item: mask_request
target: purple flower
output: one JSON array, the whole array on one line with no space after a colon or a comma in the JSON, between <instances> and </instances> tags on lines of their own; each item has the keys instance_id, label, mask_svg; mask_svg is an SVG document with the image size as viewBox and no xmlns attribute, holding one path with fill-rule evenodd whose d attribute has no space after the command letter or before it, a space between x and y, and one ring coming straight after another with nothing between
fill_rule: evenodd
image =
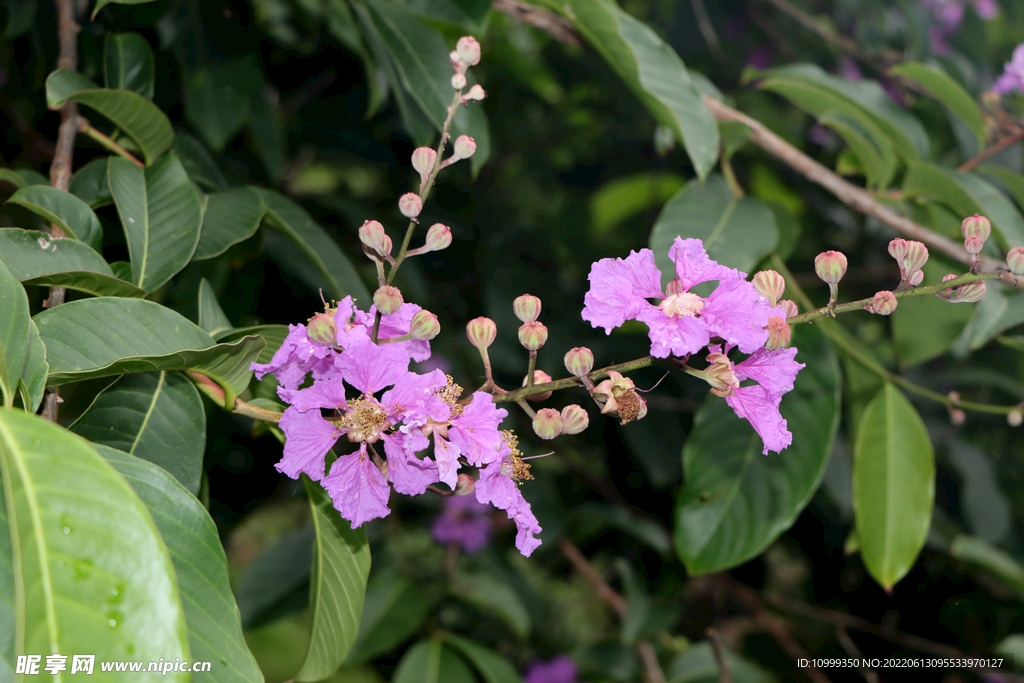
<instances>
[{"instance_id":1,"label":"purple flower","mask_svg":"<svg viewBox=\"0 0 1024 683\"><path fill-rule=\"evenodd\" d=\"M668 252L674 263L676 278L670 282L666 294L660 289L661 274L655 265L654 254L649 249L633 252L625 259L603 259L593 265L589 276L590 288L585 297L585 307L581 316L595 327L604 327L607 333L631 318L648 324L652 355L660 358L692 354L707 345L712 337L717 336L748 354L763 346L767 338L769 304L746 279L746 274L719 264L709 258L700 240L677 238ZM690 291L696 284L718 280L718 286L705 298ZM657 306L646 299L661 299Z\"/></svg>"},{"instance_id":2,"label":"purple flower","mask_svg":"<svg viewBox=\"0 0 1024 683\"><path fill-rule=\"evenodd\" d=\"M518 485L518 480L533 478L529 471L530 466L523 461L514 443L505 445L505 454L501 460L495 461L480 470L480 477L475 486L476 499L482 503L490 503L500 509L506 510L508 517L517 524L516 546L524 556L529 557L542 542L533 536L542 530L529 504L522 495Z\"/></svg>"},{"instance_id":3,"label":"purple flower","mask_svg":"<svg viewBox=\"0 0 1024 683\"><path fill-rule=\"evenodd\" d=\"M446 503L443 512L435 521L432 527L432 536L440 543L449 544L453 543L460 544L467 553L474 553L486 546L490 537L492 528L489 516L494 507L478 502L473 496L453 496L445 499Z\"/></svg>"},{"instance_id":4,"label":"purple flower","mask_svg":"<svg viewBox=\"0 0 1024 683\"><path fill-rule=\"evenodd\" d=\"M994 91L1001 94L1007 94L1011 92L1024 92L1024 43L1016 47L1014 51L1010 62L1006 63L1002 74L993 86Z\"/></svg>"},{"instance_id":5,"label":"purple flower","mask_svg":"<svg viewBox=\"0 0 1024 683\"><path fill-rule=\"evenodd\" d=\"M378 339L387 339L404 335L410 332L412 317L422 308L418 305L405 302L397 312L387 315L383 315L378 334ZM403 350L412 361L421 362L430 358L431 354L429 341L419 340L410 340L389 345ZM372 305L367 313L357 310L354 314L354 323L372 331L377 308Z\"/></svg>"},{"instance_id":6,"label":"purple flower","mask_svg":"<svg viewBox=\"0 0 1024 683\"><path fill-rule=\"evenodd\" d=\"M352 528L357 528L367 521L386 516L390 511L387 505L390 489L381 472L368 456L365 443L362 443L358 451L339 457L333 464L329 475L323 479L323 485L330 495L336 508L344 518L350 520Z\"/></svg>"},{"instance_id":7,"label":"purple flower","mask_svg":"<svg viewBox=\"0 0 1024 683\"><path fill-rule=\"evenodd\" d=\"M576 683L577 668L573 660L567 656L562 655L548 661L538 661L531 664L524 677L524 683Z\"/></svg>"}]
</instances>

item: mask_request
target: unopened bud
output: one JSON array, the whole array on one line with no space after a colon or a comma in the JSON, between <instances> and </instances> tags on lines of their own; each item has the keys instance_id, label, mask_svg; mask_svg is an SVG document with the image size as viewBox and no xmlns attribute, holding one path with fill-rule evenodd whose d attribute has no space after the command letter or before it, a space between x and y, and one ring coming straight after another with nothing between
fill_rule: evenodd
<instances>
[{"instance_id":1,"label":"unopened bud","mask_svg":"<svg viewBox=\"0 0 1024 683\"><path fill-rule=\"evenodd\" d=\"M472 345L479 349L486 349L493 343L496 337L496 325L493 320L485 317L479 317L468 322L467 325L467 336Z\"/></svg>"},{"instance_id":2,"label":"unopened bud","mask_svg":"<svg viewBox=\"0 0 1024 683\"><path fill-rule=\"evenodd\" d=\"M927 247L921 242L908 239L907 243L908 249L904 262L908 274L923 268L929 257L929 253Z\"/></svg>"},{"instance_id":3,"label":"unopened bud","mask_svg":"<svg viewBox=\"0 0 1024 683\"><path fill-rule=\"evenodd\" d=\"M950 422L955 426L962 426L966 420L966 415L965 411L959 408L949 408Z\"/></svg>"},{"instance_id":4,"label":"unopened bud","mask_svg":"<svg viewBox=\"0 0 1024 683\"><path fill-rule=\"evenodd\" d=\"M837 251L830 250L822 253L815 257L815 270L817 274L822 280L830 285L836 285L842 278L845 274L847 269L847 259L845 255Z\"/></svg>"},{"instance_id":5,"label":"unopened bud","mask_svg":"<svg viewBox=\"0 0 1024 683\"><path fill-rule=\"evenodd\" d=\"M440 325L436 315L426 310L420 310L413 315L410 328L410 333L415 340L428 341L436 337L440 331Z\"/></svg>"},{"instance_id":6,"label":"unopened bud","mask_svg":"<svg viewBox=\"0 0 1024 683\"><path fill-rule=\"evenodd\" d=\"M548 338L548 329L541 323L535 321L526 323L519 328L518 335L521 345L529 351L535 351L541 348L546 342Z\"/></svg>"},{"instance_id":7,"label":"unopened bud","mask_svg":"<svg viewBox=\"0 0 1024 683\"><path fill-rule=\"evenodd\" d=\"M964 243L964 247L968 254L972 256L976 256L981 253L984 246L985 240L981 237L972 235L965 238Z\"/></svg>"},{"instance_id":8,"label":"unopened bud","mask_svg":"<svg viewBox=\"0 0 1024 683\"><path fill-rule=\"evenodd\" d=\"M784 309L787 319L798 315L798 309L796 303L790 300L783 300L778 303Z\"/></svg>"},{"instance_id":9,"label":"unopened bud","mask_svg":"<svg viewBox=\"0 0 1024 683\"><path fill-rule=\"evenodd\" d=\"M892 292L883 290L876 293L873 298L871 308L872 312L879 315L890 315L896 309L898 302L896 298Z\"/></svg>"},{"instance_id":10,"label":"unopened bud","mask_svg":"<svg viewBox=\"0 0 1024 683\"><path fill-rule=\"evenodd\" d=\"M399 208L402 214L407 217L413 219L417 217L421 211L423 206L422 201L418 195L414 193L407 193L399 199Z\"/></svg>"},{"instance_id":11,"label":"unopened bud","mask_svg":"<svg viewBox=\"0 0 1024 683\"><path fill-rule=\"evenodd\" d=\"M1015 247L1010 249L1007 255L1007 263L1011 272L1015 275L1024 275L1024 247Z\"/></svg>"},{"instance_id":12,"label":"unopened bud","mask_svg":"<svg viewBox=\"0 0 1024 683\"><path fill-rule=\"evenodd\" d=\"M455 496L463 496L472 494L475 490L475 481L469 474L463 473L459 473L454 491Z\"/></svg>"},{"instance_id":13,"label":"unopened bud","mask_svg":"<svg viewBox=\"0 0 1024 683\"><path fill-rule=\"evenodd\" d=\"M392 314L398 311L404 303L404 300L401 292L397 287L386 285L377 289L373 296L373 301L376 309L384 315Z\"/></svg>"},{"instance_id":14,"label":"unopened bud","mask_svg":"<svg viewBox=\"0 0 1024 683\"><path fill-rule=\"evenodd\" d=\"M337 341L336 335L337 329L333 314L329 313L321 313L312 317L309 321L307 327L307 334L310 340L320 344L331 346L335 345Z\"/></svg>"},{"instance_id":15,"label":"unopened bud","mask_svg":"<svg viewBox=\"0 0 1024 683\"><path fill-rule=\"evenodd\" d=\"M424 252L439 251L447 248L452 242L452 237L450 228L442 224L436 223L429 228L427 233Z\"/></svg>"},{"instance_id":16,"label":"unopened bud","mask_svg":"<svg viewBox=\"0 0 1024 683\"><path fill-rule=\"evenodd\" d=\"M457 50L451 50L449 57L450 61L457 74L464 74L469 66L462 61Z\"/></svg>"},{"instance_id":17,"label":"unopened bud","mask_svg":"<svg viewBox=\"0 0 1024 683\"><path fill-rule=\"evenodd\" d=\"M361 242L368 247L376 251L383 256L387 256L391 250L391 244L382 225L377 221L371 220L365 222L359 229L358 233Z\"/></svg>"},{"instance_id":18,"label":"unopened bud","mask_svg":"<svg viewBox=\"0 0 1024 683\"><path fill-rule=\"evenodd\" d=\"M421 184L426 184L430 173L436 164L437 153L434 149L427 147L419 147L412 154L412 162L413 168L420 174Z\"/></svg>"},{"instance_id":19,"label":"unopened bud","mask_svg":"<svg viewBox=\"0 0 1024 683\"><path fill-rule=\"evenodd\" d=\"M778 301L785 291L785 284L784 279L777 271L771 270L765 270L755 274L752 281L758 292L768 300L771 307L775 307Z\"/></svg>"},{"instance_id":20,"label":"unopened bud","mask_svg":"<svg viewBox=\"0 0 1024 683\"><path fill-rule=\"evenodd\" d=\"M453 148L453 154L458 160L470 158L476 152L476 144L474 139L467 135L460 135L455 141Z\"/></svg>"},{"instance_id":21,"label":"unopened bud","mask_svg":"<svg viewBox=\"0 0 1024 683\"><path fill-rule=\"evenodd\" d=\"M564 363L567 370L575 377L582 377L590 373L593 368L594 362L594 357L593 353L589 348L583 347L575 347L565 354Z\"/></svg>"},{"instance_id":22,"label":"unopened bud","mask_svg":"<svg viewBox=\"0 0 1024 683\"><path fill-rule=\"evenodd\" d=\"M769 316L767 328L769 336L764 348L771 350L787 347L790 343L791 339L791 329L789 324L783 319L777 316Z\"/></svg>"},{"instance_id":23,"label":"unopened bud","mask_svg":"<svg viewBox=\"0 0 1024 683\"><path fill-rule=\"evenodd\" d=\"M991 223L986 217L979 215L974 215L964 219L962 223L962 234L965 240L971 237L979 237L983 243L991 234Z\"/></svg>"},{"instance_id":24,"label":"unopened bud","mask_svg":"<svg viewBox=\"0 0 1024 683\"><path fill-rule=\"evenodd\" d=\"M463 89L467 84L467 80L464 74L457 73L451 77L451 84L454 89L459 90Z\"/></svg>"},{"instance_id":25,"label":"unopened bud","mask_svg":"<svg viewBox=\"0 0 1024 683\"><path fill-rule=\"evenodd\" d=\"M1007 415L1007 421L1010 427L1019 427L1024 421L1024 414L1020 409L1014 408Z\"/></svg>"},{"instance_id":26,"label":"unopened bud","mask_svg":"<svg viewBox=\"0 0 1024 683\"><path fill-rule=\"evenodd\" d=\"M986 292L986 286L985 281L979 280L955 287L947 300L952 303L974 303L981 300L984 296Z\"/></svg>"},{"instance_id":27,"label":"unopened bud","mask_svg":"<svg viewBox=\"0 0 1024 683\"><path fill-rule=\"evenodd\" d=\"M541 300L537 297L529 294L525 294L516 298L513 303L514 312L517 318L525 323L533 322L537 320L541 311Z\"/></svg>"},{"instance_id":28,"label":"unopened bud","mask_svg":"<svg viewBox=\"0 0 1024 683\"><path fill-rule=\"evenodd\" d=\"M552 381L552 376L541 370L535 370L534 373L533 383L534 385L547 383ZM538 402L546 400L552 396L553 391L548 391L537 394L533 394L525 398L529 401ZM525 377L522 384L524 387L528 384Z\"/></svg>"},{"instance_id":29,"label":"unopened bud","mask_svg":"<svg viewBox=\"0 0 1024 683\"><path fill-rule=\"evenodd\" d=\"M573 404L562 409L561 414L563 425L562 433L572 435L580 433L586 429L589 424L589 416L586 410L579 405Z\"/></svg>"},{"instance_id":30,"label":"unopened bud","mask_svg":"<svg viewBox=\"0 0 1024 683\"><path fill-rule=\"evenodd\" d=\"M563 425L563 421L560 413L556 409L550 408L545 408L538 411L532 422L534 432L541 438L547 440L554 439L562 433Z\"/></svg>"},{"instance_id":31,"label":"unopened bud","mask_svg":"<svg viewBox=\"0 0 1024 683\"><path fill-rule=\"evenodd\" d=\"M907 241L901 238L895 238L888 244L888 253L903 267L909 248Z\"/></svg>"},{"instance_id":32,"label":"unopened bud","mask_svg":"<svg viewBox=\"0 0 1024 683\"><path fill-rule=\"evenodd\" d=\"M911 275L908 282L909 286L916 286L920 284L923 280L924 274L922 270L915 270Z\"/></svg>"},{"instance_id":33,"label":"unopened bud","mask_svg":"<svg viewBox=\"0 0 1024 683\"><path fill-rule=\"evenodd\" d=\"M486 92L479 84L475 84L466 92L462 95L461 100L464 105L468 101L480 101L486 98Z\"/></svg>"},{"instance_id":34,"label":"unopened bud","mask_svg":"<svg viewBox=\"0 0 1024 683\"><path fill-rule=\"evenodd\" d=\"M481 55L481 47L477 40L471 36L464 36L457 41L456 50L461 61L470 66L473 66L479 63Z\"/></svg>"}]
</instances>

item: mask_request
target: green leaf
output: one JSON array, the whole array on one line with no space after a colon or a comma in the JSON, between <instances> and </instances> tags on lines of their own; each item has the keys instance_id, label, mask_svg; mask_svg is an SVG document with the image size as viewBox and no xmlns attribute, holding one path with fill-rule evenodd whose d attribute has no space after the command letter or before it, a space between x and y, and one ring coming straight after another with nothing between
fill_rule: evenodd
<instances>
[{"instance_id":1,"label":"green leaf","mask_svg":"<svg viewBox=\"0 0 1024 683\"><path fill-rule=\"evenodd\" d=\"M20 205L56 224L67 234L97 250L101 248L102 240L102 229L98 217L86 203L73 194L47 186L30 186L16 191L7 202Z\"/></svg>"},{"instance_id":2,"label":"green leaf","mask_svg":"<svg viewBox=\"0 0 1024 683\"><path fill-rule=\"evenodd\" d=\"M144 37L136 33L108 33L104 43L104 75L106 88L133 91L150 100L154 99L155 59L152 49Z\"/></svg>"},{"instance_id":3,"label":"green leaf","mask_svg":"<svg viewBox=\"0 0 1024 683\"><path fill-rule=\"evenodd\" d=\"M169 550L176 574L189 632L192 660L212 662L211 672L202 675L202 679L220 683L262 683L263 676L243 637L239 613L229 583L227 560L213 520L197 499L167 472L145 461L101 444L97 449L125 478L148 508Z\"/></svg>"},{"instance_id":4,"label":"green leaf","mask_svg":"<svg viewBox=\"0 0 1024 683\"><path fill-rule=\"evenodd\" d=\"M984 119L979 106L962 86L943 72L920 63L906 62L890 69L890 73L910 79L920 85L945 106L965 124L977 138L979 151L984 146L985 138Z\"/></svg>"},{"instance_id":5,"label":"green leaf","mask_svg":"<svg viewBox=\"0 0 1024 683\"><path fill-rule=\"evenodd\" d=\"M683 178L676 173L660 172L642 172L612 180L593 192L590 199L591 234L597 237L604 236L629 218L647 211L657 206L661 206L685 185Z\"/></svg>"},{"instance_id":6,"label":"green leaf","mask_svg":"<svg viewBox=\"0 0 1024 683\"><path fill-rule=\"evenodd\" d=\"M1000 287L991 285L987 289L984 298L973 307L973 315L966 330L968 337L970 350L976 350L984 346L999 334L1024 322L1024 292L1016 291L1009 293Z\"/></svg>"},{"instance_id":7,"label":"green leaf","mask_svg":"<svg viewBox=\"0 0 1024 683\"><path fill-rule=\"evenodd\" d=\"M315 527L310 524L284 536L266 547L245 567L245 571L238 583L235 593L242 620L243 628L247 630L282 616L282 606L289 604L286 600L308 588L313 558L313 550L316 534ZM295 671L294 667L288 672L289 676ZM301 662L295 661L295 667Z\"/></svg>"},{"instance_id":8,"label":"green leaf","mask_svg":"<svg viewBox=\"0 0 1024 683\"><path fill-rule=\"evenodd\" d=\"M113 200L110 193L108 178L108 165L109 157L100 157L90 161L71 176L69 191L87 204L90 208L94 209L110 204Z\"/></svg>"},{"instance_id":9,"label":"green leaf","mask_svg":"<svg viewBox=\"0 0 1024 683\"><path fill-rule=\"evenodd\" d=\"M449 648L444 646L441 640L440 639L421 640L408 649L400 661L392 678L392 683L476 683L472 672L463 660Z\"/></svg>"},{"instance_id":10,"label":"green leaf","mask_svg":"<svg viewBox=\"0 0 1024 683\"><path fill-rule=\"evenodd\" d=\"M179 374L163 371L156 373L142 373L126 375L99 393L86 410L68 429L96 444L101 444L138 457L158 465L172 475L193 495L198 495L206 437L206 418L199 392L191 382Z\"/></svg>"},{"instance_id":11,"label":"green leaf","mask_svg":"<svg viewBox=\"0 0 1024 683\"><path fill-rule=\"evenodd\" d=\"M29 31L35 23L38 9L38 0L9 0L5 3L7 7L7 21L4 29L3 36L8 42Z\"/></svg>"},{"instance_id":12,"label":"green leaf","mask_svg":"<svg viewBox=\"0 0 1024 683\"><path fill-rule=\"evenodd\" d=\"M281 110L279 102L268 93L261 93L254 95L251 104L251 115L249 123L249 132L254 147L269 178L275 182L280 182L288 170L288 139L285 114ZM342 1L339 6L348 7Z\"/></svg>"},{"instance_id":13,"label":"green leaf","mask_svg":"<svg viewBox=\"0 0 1024 683\"><path fill-rule=\"evenodd\" d=\"M686 486L675 507L675 547L691 574L704 574L736 566L759 554L793 523L818 487L831 453L840 415L839 406L840 375L836 355L817 327L801 326L793 331L793 346L799 349L796 360L807 364L797 376L794 390L782 398L781 411L793 436L793 444L779 454L762 455L763 442L750 425L736 415L723 399L710 396L696 415L693 428L682 451Z\"/></svg>"},{"instance_id":14,"label":"green leaf","mask_svg":"<svg viewBox=\"0 0 1024 683\"><path fill-rule=\"evenodd\" d=\"M342 664L357 635L370 566L370 549L363 529L351 529L348 521L343 519L334 507L330 497L321 485L302 476L309 499L317 532L311 586L312 631L304 662L294 679L300 681L318 681L334 673Z\"/></svg>"},{"instance_id":15,"label":"green leaf","mask_svg":"<svg viewBox=\"0 0 1024 683\"><path fill-rule=\"evenodd\" d=\"M667 670L669 683L717 683L721 678L721 671L711 644L705 640L691 646L673 660ZM730 677L733 683L776 683L778 679L766 670L735 653L729 648L721 647L722 657L729 665Z\"/></svg>"},{"instance_id":16,"label":"green leaf","mask_svg":"<svg viewBox=\"0 0 1024 683\"><path fill-rule=\"evenodd\" d=\"M522 679L508 660L501 655L472 641L447 632L442 632L441 636L444 643L449 645L467 659L480 674L485 683L521 683Z\"/></svg>"},{"instance_id":17,"label":"green leaf","mask_svg":"<svg viewBox=\"0 0 1024 683\"><path fill-rule=\"evenodd\" d=\"M298 251L273 249L268 253L315 290L323 288L325 296L339 300L349 295L360 301L367 302L371 300L370 294L358 273L340 248L325 230L318 225L300 205L278 193L271 190L256 188L262 198L266 210L265 220L298 247Z\"/></svg>"},{"instance_id":18,"label":"green leaf","mask_svg":"<svg viewBox=\"0 0 1024 683\"><path fill-rule=\"evenodd\" d=\"M199 242L192 259L196 261L212 258L221 254L231 246L251 237L257 230L264 214L264 207L260 194L250 187L240 187L213 193L206 196Z\"/></svg>"},{"instance_id":19,"label":"green leaf","mask_svg":"<svg viewBox=\"0 0 1024 683\"><path fill-rule=\"evenodd\" d=\"M0 182L5 182L14 186L16 190L29 186L29 183L15 170L7 168L0 168Z\"/></svg>"},{"instance_id":20,"label":"green leaf","mask_svg":"<svg viewBox=\"0 0 1024 683\"><path fill-rule=\"evenodd\" d=\"M94 109L111 121L128 136L143 153L146 163L151 164L172 146L174 135L169 119L156 105L137 93L129 90L110 90L97 88L90 80L75 72L66 70L56 70L46 80L47 105L52 109L58 108L69 99Z\"/></svg>"},{"instance_id":21,"label":"green leaf","mask_svg":"<svg viewBox=\"0 0 1024 683\"><path fill-rule=\"evenodd\" d=\"M34 322L30 320L28 350L26 361L19 383L19 393L26 411L34 413L38 410L44 396L49 366L46 360L46 349L39 335L38 329Z\"/></svg>"},{"instance_id":22,"label":"green leaf","mask_svg":"<svg viewBox=\"0 0 1024 683\"><path fill-rule=\"evenodd\" d=\"M995 177L1004 185L1016 202L1018 206L1024 206L1024 175L1014 172L1002 167L985 165L976 168L974 172Z\"/></svg>"},{"instance_id":23,"label":"green leaf","mask_svg":"<svg viewBox=\"0 0 1024 683\"><path fill-rule=\"evenodd\" d=\"M724 265L747 272L774 249L778 236L774 215L765 203L757 199L735 197L725 181L719 175L712 175L702 184L693 180L668 201L655 223L650 236L650 244L665 284L674 277L674 266L667 254L676 237L701 239L710 257Z\"/></svg>"},{"instance_id":24,"label":"green leaf","mask_svg":"<svg viewBox=\"0 0 1024 683\"><path fill-rule=\"evenodd\" d=\"M143 169L124 159L112 158L109 163L109 181L111 190L127 240L131 259L134 283L151 292L163 285L190 261L199 241L202 218L201 205L195 189L177 158L168 154L153 166Z\"/></svg>"},{"instance_id":25,"label":"green leaf","mask_svg":"<svg viewBox=\"0 0 1024 683\"><path fill-rule=\"evenodd\" d=\"M0 486L0 681L14 681L16 661L15 656L15 609L16 599L15 590L14 559L11 544L11 537L2 486Z\"/></svg>"},{"instance_id":26,"label":"green leaf","mask_svg":"<svg viewBox=\"0 0 1024 683\"><path fill-rule=\"evenodd\" d=\"M6 266L0 263L0 396L3 400L3 405L11 407L18 390L18 383L21 378L29 356L31 339L30 330L29 304L25 290Z\"/></svg>"},{"instance_id":27,"label":"green leaf","mask_svg":"<svg viewBox=\"0 0 1024 683\"><path fill-rule=\"evenodd\" d=\"M1024 567L1010 555L976 536L958 535L954 539L950 547L950 555L955 558L975 565L989 572L1014 590L1019 596L1024 597Z\"/></svg>"},{"instance_id":28,"label":"green leaf","mask_svg":"<svg viewBox=\"0 0 1024 683\"><path fill-rule=\"evenodd\" d=\"M204 277L200 283L198 298L198 325L212 336L224 331L231 330L233 326L221 308L211 285Z\"/></svg>"},{"instance_id":29,"label":"green leaf","mask_svg":"<svg viewBox=\"0 0 1024 683\"><path fill-rule=\"evenodd\" d=\"M384 571L375 571L368 584L358 634L346 660L346 664L356 664L368 661L392 650L413 635L424 622L434 602L423 588L397 572L385 569Z\"/></svg>"},{"instance_id":30,"label":"green leaf","mask_svg":"<svg viewBox=\"0 0 1024 683\"><path fill-rule=\"evenodd\" d=\"M249 120L251 100L263 85L262 77L251 55L222 65L201 68L187 75L185 82L185 117L198 131L205 142L216 152L220 152L229 141L238 134Z\"/></svg>"},{"instance_id":31,"label":"green leaf","mask_svg":"<svg viewBox=\"0 0 1024 683\"><path fill-rule=\"evenodd\" d=\"M825 113L818 117L819 123L832 129L843 139L861 163L869 186L885 189L895 173L897 162L895 154L885 139L880 140L865 129L857 119L840 113Z\"/></svg>"},{"instance_id":32,"label":"green leaf","mask_svg":"<svg viewBox=\"0 0 1024 683\"><path fill-rule=\"evenodd\" d=\"M266 342L261 337L247 336L236 342L218 344L204 331L174 311L147 300L96 298L74 301L39 313L34 318L46 347L50 371L48 382L50 386L96 378L130 373L166 370L191 370L210 377L225 390L225 407L232 409L235 396L246 388L251 377L250 365Z\"/></svg>"},{"instance_id":33,"label":"green leaf","mask_svg":"<svg viewBox=\"0 0 1024 683\"><path fill-rule=\"evenodd\" d=\"M495 616L507 625L519 639L524 639L529 635L531 628L530 614L516 590L507 583L493 574L481 571L459 573L456 577L454 595L460 599L474 606L483 612Z\"/></svg>"},{"instance_id":34,"label":"green leaf","mask_svg":"<svg viewBox=\"0 0 1024 683\"><path fill-rule=\"evenodd\" d=\"M96 0L96 5L90 18L94 19L102 7L109 4L124 4L128 5L143 4L154 0Z\"/></svg>"},{"instance_id":35,"label":"green leaf","mask_svg":"<svg viewBox=\"0 0 1024 683\"><path fill-rule=\"evenodd\" d=\"M968 323L974 311L974 306L950 303L933 296L902 298L898 307L890 317L896 353L901 367L910 367L945 353L949 349ZM956 268L946 260L933 255L924 267L925 282L939 282L945 273L956 272Z\"/></svg>"},{"instance_id":36,"label":"green leaf","mask_svg":"<svg viewBox=\"0 0 1024 683\"><path fill-rule=\"evenodd\" d=\"M173 148L174 153L178 157L189 176L194 182L208 190L219 190L227 187L227 182L217 164L201 141L191 135L184 133L178 133L175 137Z\"/></svg>"},{"instance_id":37,"label":"green leaf","mask_svg":"<svg viewBox=\"0 0 1024 683\"><path fill-rule=\"evenodd\" d=\"M633 91L658 122L670 128L684 146L699 177L704 180L717 161L719 137L717 124L703 102L702 96L678 55L649 27L605 0L570 0L565 9L575 26Z\"/></svg>"},{"instance_id":38,"label":"green leaf","mask_svg":"<svg viewBox=\"0 0 1024 683\"><path fill-rule=\"evenodd\" d=\"M924 544L930 524L935 492L935 466L933 449L926 429L916 410L897 388L887 383L867 407L860 422L854 446L853 477L853 496L857 533L861 553L868 571L887 592L909 571Z\"/></svg>"},{"instance_id":39,"label":"green leaf","mask_svg":"<svg viewBox=\"0 0 1024 683\"><path fill-rule=\"evenodd\" d=\"M264 364L269 363L277 349L282 345L289 331L289 325L281 325L270 324L266 325L259 325L222 331L213 336L217 341L223 343L232 343L251 335L259 335L265 339L266 345L261 351L255 362Z\"/></svg>"},{"instance_id":40,"label":"green leaf","mask_svg":"<svg viewBox=\"0 0 1024 683\"><path fill-rule=\"evenodd\" d=\"M150 513L126 481L87 441L35 415L10 410L0 411L0 463L14 559L16 595L16 653L94 653L98 662L132 658L141 661L190 659L187 625L170 556ZM171 673L169 680L188 682L188 673Z\"/></svg>"},{"instance_id":41,"label":"green leaf","mask_svg":"<svg viewBox=\"0 0 1024 683\"><path fill-rule=\"evenodd\" d=\"M102 256L83 243L75 240L52 240L48 234L37 231L28 231L15 228L0 229L0 257L14 276L25 285L52 286L56 285L100 296L119 296L137 298L145 297L146 292L131 283L115 278L109 266Z\"/></svg>"}]
</instances>

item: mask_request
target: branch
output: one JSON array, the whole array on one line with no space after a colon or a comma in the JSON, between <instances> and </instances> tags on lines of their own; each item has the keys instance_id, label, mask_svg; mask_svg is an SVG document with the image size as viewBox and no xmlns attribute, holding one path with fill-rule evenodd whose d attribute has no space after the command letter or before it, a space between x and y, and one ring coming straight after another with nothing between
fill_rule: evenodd
<instances>
[{"instance_id":1,"label":"branch","mask_svg":"<svg viewBox=\"0 0 1024 683\"><path fill-rule=\"evenodd\" d=\"M958 167L959 172L966 172L974 168L987 159L999 153L1024 138L1024 128L1018 128L1015 131L981 151L973 157Z\"/></svg>"},{"instance_id":2,"label":"branch","mask_svg":"<svg viewBox=\"0 0 1024 683\"><path fill-rule=\"evenodd\" d=\"M705 632L709 639L711 644L714 656L720 672L720 683L731 683L730 668L729 664L723 655L721 648L719 631L712 627L708 627Z\"/></svg>"},{"instance_id":3,"label":"branch","mask_svg":"<svg viewBox=\"0 0 1024 683\"><path fill-rule=\"evenodd\" d=\"M494 10L508 15L524 23L529 24L546 32L558 41L582 47L583 41L568 20L555 13L531 4L522 0L493 0L492 5Z\"/></svg>"},{"instance_id":4,"label":"branch","mask_svg":"<svg viewBox=\"0 0 1024 683\"><path fill-rule=\"evenodd\" d=\"M83 117L79 117L79 131L91 138L110 151L132 162L141 168L145 168L145 164L111 138L96 129Z\"/></svg>"}]
</instances>

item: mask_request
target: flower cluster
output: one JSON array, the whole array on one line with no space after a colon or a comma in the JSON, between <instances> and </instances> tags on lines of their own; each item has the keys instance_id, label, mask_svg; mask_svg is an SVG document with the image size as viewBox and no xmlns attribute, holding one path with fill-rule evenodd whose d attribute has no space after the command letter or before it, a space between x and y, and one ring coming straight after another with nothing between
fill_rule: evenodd
<instances>
[{"instance_id":1,"label":"flower cluster","mask_svg":"<svg viewBox=\"0 0 1024 683\"><path fill-rule=\"evenodd\" d=\"M659 358L674 356L685 359L707 347L709 367L703 371L687 368L687 372L708 381L714 394L725 398L738 415L748 420L764 441L764 453L783 450L793 439L779 411L782 396L793 388L794 377L804 365L793 361L797 350L784 348L790 339L786 318L796 311L791 302L778 302L781 291L781 278L766 276L758 278L771 300L746 278L746 274L714 262L707 254L700 240L676 238L668 254L674 263L675 277L662 292L661 273L656 266L654 254L650 249L633 252L625 259L604 259L592 265L582 318L596 327L603 327L607 333L629 320L640 320L648 325L652 356ZM717 286L705 297L692 291L696 285L717 280ZM750 357L735 365L727 356L734 347ZM752 380L754 384L743 386L745 380Z\"/></svg>"},{"instance_id":2,"label":"flower cluster","mask_svg":"<svg viewBox=\"0 0 1024 683\"><path fill-rule=\"evenodd\" d=\"M946 40L958 31L963 20L967 6L972 6L976 14L984 20L989 20L995 17L999 12L999 7L996 0L922 0L922 5L930 10L934 23L927 29L933 52L941 56L950 53Z\"/></svg>"},{"instance_id":3,"label":"flower cluster","mask_svg":"<svg viewBox=\"0 0 1024 683\"><path fill-rule=\"evenodd\" d=\"M498 428L508 412L497 407L488 393L475 392L467 401L459 402L462 389L440 370L421 375L407 369L411 361L425 361L430 355L429 341L409 337L420 307L405 303L392 313L382 315L378 333L382 340L405 338L393 343L375 343L370 337L377 311L361 312L349 296L333 309L312 319L309 327L295 324L269 364L252 364L258 379L271 372L279 379L278 395L289 405L279 423L285 435L284 454L276 469L295 479L302 473L325 486L339 512L355 526L389 514L390 487L405 495L421 494L438 481L456 489L462 464L480 469L474 492L478 501L506 510L519 527L516 545L527 556L541 543L533 535L542 531L518 487L517 480L532 478L516 447L515 436ZM350 452L341 455L327 468L327 455L343 436ZM374 448L382 443L385 459ZM432 456L423 454L432 444Z\"/></svg>"},{"instance_id":4,"label":"flower cluster","mask_svg":"<svg viewBox=\"0 0 1024 683\"><path fill-rule=\"evenodd\" d=\"M1013 53L1010 61L1005 64L1004 71L997 80L993 87L994 91L1001 94L1007 94L1013 92L1024 92L1024 43L1016 47Z\"/></svg>"}]
</instances>

